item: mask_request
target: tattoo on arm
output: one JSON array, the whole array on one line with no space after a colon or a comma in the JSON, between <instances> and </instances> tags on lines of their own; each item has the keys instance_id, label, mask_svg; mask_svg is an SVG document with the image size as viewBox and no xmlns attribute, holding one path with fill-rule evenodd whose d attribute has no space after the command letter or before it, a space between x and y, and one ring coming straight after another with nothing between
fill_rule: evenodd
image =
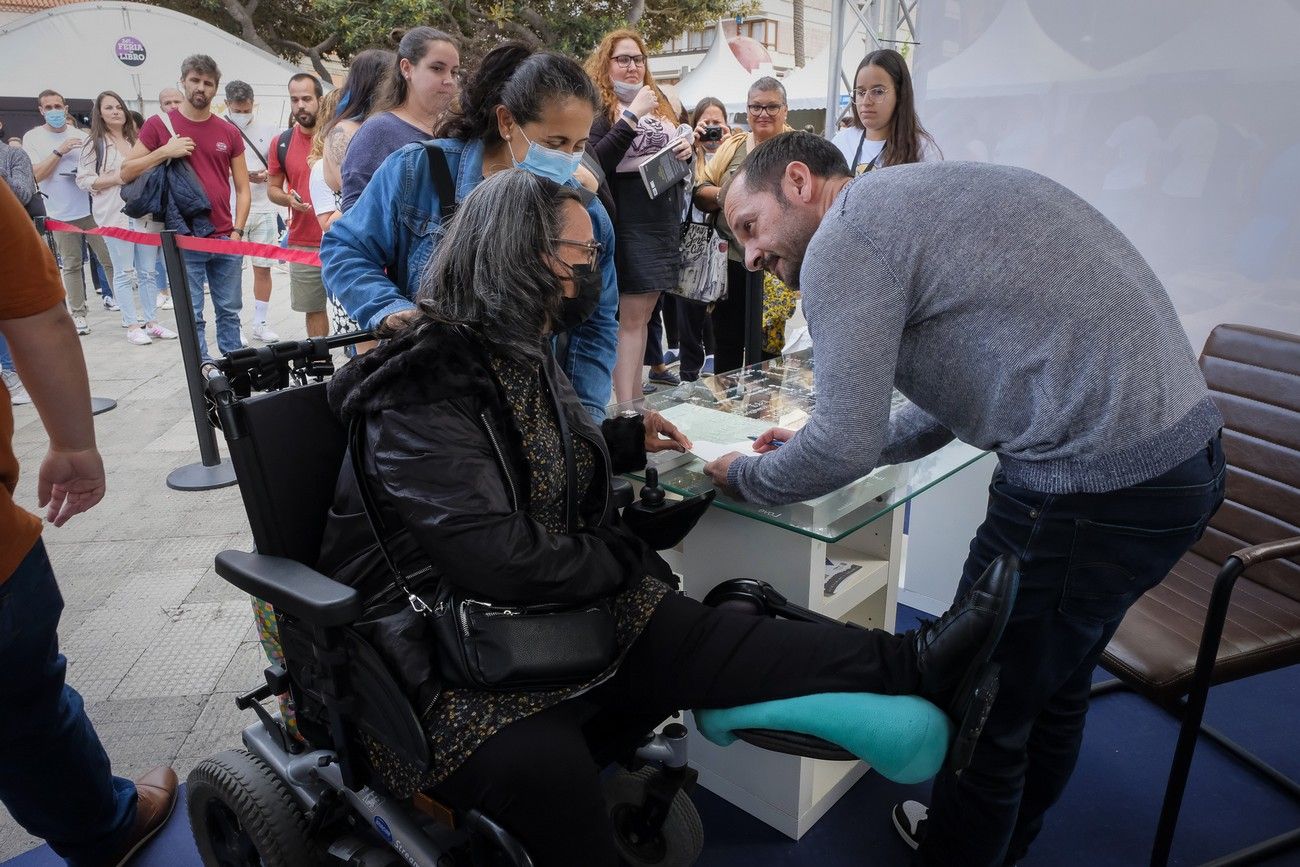
<instances>
[{"instance_id":1,"label":"tattoo on arm","mask_svg":"<svg viewBox=\"0 0 1300 867\"><path fill-rule=\"evenodd\" d=\"M329 134L327 138L327 145L332 159L336 165L341 167L351 137L345 129L337 125Z\"/></svg>"}]
</instances>

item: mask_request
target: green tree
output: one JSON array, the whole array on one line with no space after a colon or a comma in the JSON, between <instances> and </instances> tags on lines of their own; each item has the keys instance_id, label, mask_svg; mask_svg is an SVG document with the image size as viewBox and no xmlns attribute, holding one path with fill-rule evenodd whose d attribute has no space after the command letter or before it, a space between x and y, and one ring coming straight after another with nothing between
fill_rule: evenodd
<instances>
[{"instance_id":1,"label":"green tree","mask_svg":"<svg viewBox=\"0 0 1300 867\"><path fill-rule=\"evenodd\" d=\"M392 45L395 32L424 23L450 32L462 41L464 58L471 62L502 40L516 39L582 58L609 29L630 24L639 28L653 49L684 31L710 27L719 19L754 11L756 0L533 0L381 0L152 0L157 4L200 18L264 50L291 59L308 57L319 74L329 79L322 57L332 54L344 61L366 47Z\"/></svg>"}]
</instances>

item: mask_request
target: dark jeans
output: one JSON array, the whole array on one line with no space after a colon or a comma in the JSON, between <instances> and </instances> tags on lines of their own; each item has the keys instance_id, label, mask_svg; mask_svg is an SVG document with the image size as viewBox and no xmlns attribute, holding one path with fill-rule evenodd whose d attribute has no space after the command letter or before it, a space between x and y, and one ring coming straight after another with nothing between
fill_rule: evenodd
<instances>
[{"instance_id":1,"label":"dark jeans","mask_svg":"<svg viewBox=\"0 0 1300 867\"><path fill-rule=\"evenodd\" d=\"M748 364L755 364L761 361L761 338L759 349L754 358L745 358L745 345L747 332L755 330L755 318L761 323L762 291L761 275L752 274L739 262L728 260L728 297L715 305L712 315L715 346L714 372L721 373L734 371ZM761 325L756 329L761 333Z\"/></svg>"},{"instance_id":2,"label":"dark jeans","mask_svg":"<svg viewBox=\"0 0 1300 867\"><path fill-rule=\"evenodd\" d=\"M662 313L664 305L665 293L661 293L647 327L647 340L643 359L643 363L652 367L658 367L664 363L663 346L664 327Z\"/></svg>"},{"instance_id":3,"label":"dark jeans","mask_svg":"<svg viewBox=\"0 0 1300 867\"><path fill-rule=\"evenodd\" d=\"M56 629L64 605L42 542L38 541L16 570L0 587L0 800L24 830L48 841L52 849L72 865L100 863L104 852L116 846L135 821L137 794L133 782L112 776L108 758L84 710L80 695L64 683L66 660L58 651Z\"/></svg>"},{"instance_id":4,"label":"dark jeans","mask_svg":"<svg viewBox=\"0 0 1300 867\"><path fill-rule=\"evenodd\" d=\"M919 864L949 867L995 867L1021 860L1042 827L1044 814L1058 799L1073 771L1081 743L1093 669L1131 604L1160 581L1201 534L1224 497L1224 459L1218 435L1207 446L1170 471L1133 487L1102 494L1048 495L1008 484L999 469L994 475L986 519L976 533L958 591L959 598L997 555L1011 551L1021 558L1020 593L1009 625L994 658L1002 665L1000 693L970 765L959 778L945 771L935 780L925 837L916 857Z\"/></svg>"},{"instance_id":5,"label":"dark jeans","mask_svg":"<svg viewBox=\"0 0 1300 867\"><path fill-rule=\"evenodd\" d=\"M585 867L614 867L618 862L598 775L604 765L632 749L651 728L679 709L727 707L814 693L856 691L896 694L914 692L918 678L911 640L880 631L781 621L709 608L687 597L671 594L659 605L642 635L632 644L615 677L593 691L506 726L485 742L435 790L439 798L459 808L478 807L518 837L538 867L581 864Z\"/></svg>"}]
</instances>

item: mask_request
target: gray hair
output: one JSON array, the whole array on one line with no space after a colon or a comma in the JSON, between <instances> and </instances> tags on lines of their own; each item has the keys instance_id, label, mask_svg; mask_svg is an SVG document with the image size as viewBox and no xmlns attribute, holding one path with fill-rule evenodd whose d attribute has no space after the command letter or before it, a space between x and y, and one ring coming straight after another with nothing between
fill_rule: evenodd
<instances>
[{"instance_id":1,"label":"gray hair","mask_svg":"<svg viewBox=\"0 0 1300 867\"><path fill-rule=\"evenodd\" d=\"M756 93L765 92L776 92L780 94L782 104L784 105L788 103L786 90L783 84L776 78L769 76L764 76L756 80L749 88L747 95L751 97Z\"/></svg>"},{"instance_id":2,"label":"gray hair","mask_svg":"<svg viewBox=\"0 0 1300 867\"><path fill-rule=\"evenodd\" d=\"M555 241L561 230L561 210L565 200L580 201L575 190L516 168L496 173L476 188L459 206L422 277L417 302L424 314L434 321L470 327L496 352L520 360L541 361L545 351L542 334L547 321L558 314L562 292L560 283L545 259L558 256Z\"/></svg>"},{"instance_id":3,"label":"gray hair","mask_svg":"<svg viewBox=\"0 0 1300 867\"><path fill-rule=\"evenodd\" d=\"M241 80L231 80L225 87L225 97L227 102L252 102L254 99L254 91L250 84Z\"/></svg>"}]
</instances>

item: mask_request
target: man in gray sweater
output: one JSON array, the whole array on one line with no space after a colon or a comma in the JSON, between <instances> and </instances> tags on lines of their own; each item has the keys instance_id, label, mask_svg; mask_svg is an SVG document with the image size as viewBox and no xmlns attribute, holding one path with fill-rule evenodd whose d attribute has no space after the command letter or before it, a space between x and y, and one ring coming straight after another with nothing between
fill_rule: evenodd
<instances>
[{"instance_id":1,"label":"man in gray sweater","mask_svg":"<svg viewBox=\"0 0 1300 867\"><path fill-rule=\"evenodd\" d=\"M800 289L814 347L817 402L813 416L799 433L774 428L756 442L757 456L728 455L705 467L715 481L754 503L787 503L828 493L883 465L916 459L956 438L999 455L987 515L971 546L958 595L1000 554L1013 553L1022 561L1020 600L995 658L1003 665L1001 692L971 765L960 778L944 773L935 782L929 816L915 801L895 808L895 823L924 865L1003 865L1022 858L1069 777L1080 745L1092 669L1130 604L1156 584L1199 535L1222 499L1221 421L1168 295L1132 243L1091 206L1053 181L1024 169L976 163L929 163L892 167L851 180L842 156L830 142L806 133L787 133L755 149L727 192L724 212L753 269L765 268ZM896 386L911 402L891 419L890 393Z\"/></svg>"}]
</instances>

